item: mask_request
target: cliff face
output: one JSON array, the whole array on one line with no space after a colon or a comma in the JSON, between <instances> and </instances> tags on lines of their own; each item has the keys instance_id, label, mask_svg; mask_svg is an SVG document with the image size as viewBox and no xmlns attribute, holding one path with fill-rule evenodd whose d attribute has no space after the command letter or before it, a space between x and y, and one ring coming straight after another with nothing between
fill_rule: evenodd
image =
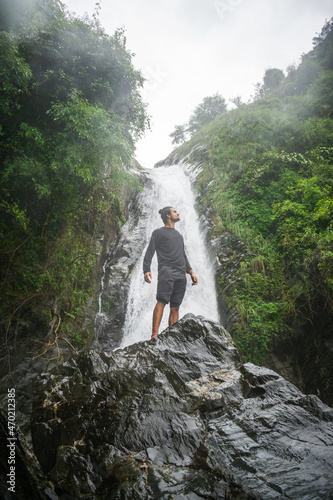
<instances>
[{"instance_id":1,"label":"cliff face","mask_svg":"<svg viewBox=\"0 0 333 500\"><path fill-rule=\"evenodd\" d=\"M123 334L122 328L125 321L128 294L130 283L131 273L135 264L142 254L146 243L143 236L145 229L140 220L141 208L138 204L138 196L133 196L131 200L128 204L127 221L118 237L113 240L112 244L107 246L108 252L104 257L104 269L100 264L100 282L102 279L102 288L100 296L100 305L101 313L97 315L96 320L95 339L93 344L95 348L111 352L120 345ZM149 184L147 177L141 171L141 179L142 183Z\"/></svg>"},{"instance_id":2,"label":"cliff face","mask_svg":"<svg viewBox=\"0 0 333 500\"><path fill-rule=\"evenodd\" d=\"M44 472L49 475L58 495L64 498L80 498L86 494L90 498L193 498L324 499L333 493L333 412L315 396L305 396L295 387L273 371L250 364L242 365L230 336L219 324L189 314L154 340L139 343L107 355L93 351L54 365L35 378L31 425L34 450Z\"/></svg>"},{"instance_id":3,"label":"cliff face","mask_svg":"<svg viewBox=\"0 0 333 500\"><path fill-rule=\"evenodd\" d=\"M139 191L131 185L124 185L121 190L122 206L118 207L119 212L116 217L112 210L107 211L96 228L96 234L92 237L93 243L91 250L94 256L89 273L89 279L90 287L86 302L82 306L82 311L79 324L75 320L74 315L66 314L62 308L63 304L54 297L43 296L32 306L28 303L17 312L22 329L8 326L8 330L0 341L0 378L4 377L19 364L24 365L34 356L40 353L40 347L54 341L54 320L49 324L50 314L57 318L56 323L61 316L61 326L66 320L70 321L73 316L73 324L66 328L63 336L67 339L78 349L84 347L89 348L94 338L96 314L98 307L98 301L103 273L103 267L106 261L111 267L115 266L121 256L122 248L121 233L118 222L121 217L124 221L132 217ZM126 282L120 287L121 275L116 282L117 273L115 269L111 278L115 287L111 293L111 302L108 297L108 303L112 303L112 309L117 312L112 331L114 339L120 335L120 326L124 314L123 310L127 292ZM141 188L146 181L145 171L134 161L131 167L131 172ZM68 346L64 342L58 341L60 352L66 351ZM112 186L106 179L105 188L112 192ZM117 345L116 339L111 343L111 349ZM111 170L106 170L106 175L110 174ZM85 276L83 270L79 277ZM72 255L72 261L76 256ZM76 336L80 341L76 341Z\"/></svg>"}]
</instances>

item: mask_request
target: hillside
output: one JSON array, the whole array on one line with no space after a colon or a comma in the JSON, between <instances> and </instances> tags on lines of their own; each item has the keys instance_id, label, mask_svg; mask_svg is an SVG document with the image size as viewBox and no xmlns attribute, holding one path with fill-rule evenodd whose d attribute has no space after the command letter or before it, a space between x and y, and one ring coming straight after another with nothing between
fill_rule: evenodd
<instances>
[{"instance_id":1,"label":"hillside","mask_svg":"<svg viewBox=\"0 0 333 500\"><path fill-rule=\"evenodd\" d=\"M239 260L234 249L228 263L233 260L237 268L226 290L222 264L218 280L218 290L228 309L237 311L237 320L232 329L232 335L245 360L276 367L291 362L294 379L303 390L315 393L332 405L333 360L333 225L333 23L332 19L314 39L312 51L304 55L298 67L290 67L286 76L277 68L267 70L262 83L257 85L255 97L245 105L239 99L236 110L226 111L199 131L169 156L169 162L185 159L188 163L201 166L195 182L199 211L207 216L212 224L211 238L215 238L227 231L247 245L246 258Z\"/></svg>"},{"instance_id":2,"label":"hillside","mask_svg":"<svg viewBox=\"0 0 333 500\"><path fill-rule=\"evenodd\" d=\"M128 197L141 188L140 175L133 174L135 142L149 125L148 115L139 93L145 79L132 65L132 53L127 49L125 33L120 29L112 36L106 35L96 19L80 19L68 13L63 5L55 0L13 0L1 2L0 15L1 120L0 127L0 245L0 286L3 299L0 306L1 350L3 354L1 373L5 373L13 366L16 356L22 358L37 345L35 341L43 341L46 350L51 346L58 346L58 339L65 337L76 349L89 346L93 336L94 319L87 320L87 304L91 306L91 317L96 311L96 283L100 284L99 269L112 239L125 221Z\"/></svg>"}]
</instances>

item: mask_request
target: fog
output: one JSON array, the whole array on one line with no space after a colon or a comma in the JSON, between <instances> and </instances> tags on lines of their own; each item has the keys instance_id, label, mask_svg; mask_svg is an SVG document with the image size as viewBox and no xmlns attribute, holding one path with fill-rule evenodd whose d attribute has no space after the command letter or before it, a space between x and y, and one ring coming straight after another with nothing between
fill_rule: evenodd
<instances>
[{"instance_id":1,"label":"fog","mask_svg":"<svg viewBox=\"0 0 333 500\"><path fill-rule=\"evenodd\" d=\"M154 163L165 157L173 148L169 135L177 124L185 123L194 109L204 97L218 93L228 100L239 95L246 103L254 93L254 85L262 79L266 68L276 67L285 71L290 64L299 64L301 55L312 49L312 39L322 28L326 20L333 16L332 0L170 0L164 3L153 0L116 0L101 0L99 8L95 0L65 0L68 9L80 15L86 13L90 16L96 14L107 33L111 34L118 28L122 27L126 29L127 45L130 51L136 54L133 61L136 68L141 69L147 80L143 92L144 99L149 105L149 112L152 118L152 129L137 145L137 158L144 167L152 167Z\"/></svg>"}]
</instances>

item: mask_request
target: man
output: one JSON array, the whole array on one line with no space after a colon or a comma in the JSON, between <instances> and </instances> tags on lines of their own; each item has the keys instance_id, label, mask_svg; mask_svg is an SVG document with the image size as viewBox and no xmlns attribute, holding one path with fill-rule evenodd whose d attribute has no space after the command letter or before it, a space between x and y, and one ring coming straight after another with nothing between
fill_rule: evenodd
<instances>
[{"instance_id":1,"label":"man","mask_svg":"<svg viewBox=\"0 0 333 500\"><path fill-rule=\"evenodd\" d=\"M155 252L157 253L158 265L158 278L157 293L156 297L157 301L153 314L152 338L157 337L164 310L166 304L170 303L169 327L179 320L179 308L182 302L186 288L186 273L190 274L192 281L192 285L198 285L198 280L188 261L185 253L183 236L175 229L175 225L180 219L179 214L174 207L168 206L158 210L165 226L153 231L149 245L144 258L143 265L144 279L149 285L152 281L151 262Z\"/></svg>"}]
</instances>

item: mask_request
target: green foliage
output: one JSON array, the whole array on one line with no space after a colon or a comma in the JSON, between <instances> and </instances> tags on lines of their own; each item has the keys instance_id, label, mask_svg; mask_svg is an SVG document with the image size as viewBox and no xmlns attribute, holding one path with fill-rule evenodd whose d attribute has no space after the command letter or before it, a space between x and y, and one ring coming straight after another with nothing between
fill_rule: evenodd
<instances>
[{"instance_id":1,"label":"green foliage","mask_svg":"<svg viewBox=\"0 0 333 500\"><path fill-rule=\"evenodd\" d=\"M189 120L188 126L188 130L191 134L195 133L208 123L218 116L226 112L226 106L225 99L220 95L216 93L212 96L205 97L202 102L196 107Z\"/></svg>"},{"instance_id":2,"label":"green foliage","mask_svg":"<svg viewBox=\"0 0 333 500\"><path fill-rule=\"evenodd\" d=\"M1 243L0 286L5 299L0 306L1 326L9 340L13 332L24 332L25 319L43 301L50 309L54 303L61 320L58 331L80 338L86 305L93 295L96 239L104 220L118 229L124 223L123 190L140 189L138 178L130 173L135 140L142 135L149 124L145 105L141 100L139 91L143 84L143 76L132 66L132 54L126 49L126 38L123 30L117 30L113 37L106 35L95 20L80 20L65 11L61 3L56 0L35 0L28 2L14 1L4 2L0 8L3 30L0 34L1 113L0 136L0 223ZM49 317L45 316L42 328L47 329Z\"/></svg>"},{"instance_id":3,"label":"green foliage","mask_svg":"<svg viewBox=\"0 0 333 500\"><path fill-rule=\"evenodd\" d=\"M263 153L257 163L249 155L247 168L242 176L235 176L233 172L229 173L227 189L214 189L214 180L210 185L209 192L211 202L219 217L221 228L229 229L248 244L250 248L271 264L266 267L266 279L270 280L271 289L255 288L258 284L258 274L251 278L242 268L237 273L242 283L248 283L244 288L240 285L235 286L234 295L230 305L234 305L242 316L242 323L236 327L234 335L246 359L261 363L271 350L277 336L288 336L291 330L298 330L304 314L300 309L306 302L311 318L312 303L318 300L319 295L328 314L333 309L332 278L333 265L332 256L333 185L333 148L318 147L306 153Z\"/></svg>"},{"instance_id":4,"label":"green foliage","mask_svg":"<svg viewBox=\"0 0 333 500\"><path fill-rule=\"evenodd\" d=\"M283 71L277 68L272 68L274 69L267 69L264 76L263 80L264 84L265 91L269 91L273 90L279 86L284 79L284 75Z\"/></svg>"},{"instance_id":5,"label":"green foliage","mask_svg":"<svg viewBox=\"0 0 333 500\"><path fill-rule=\"evenodd\" d=\"M184 125L176 125L174 132L168 135L174 140L172 140L172 144L177 144L184 143L186 140L186 126Z\"/></svg>"},{"instance_id":6,"label":"green foliage","mask_svg":"<svg viewBox=\"0 0 333 500\"><path fill-rule=\"evenodd\" d=\"M261 365L267 356L272 350L274 341L283 332L287 306L285 302L276 299L275 301L269 299L274 293L271 280L266 276L260 273L248 272L243 272L242 276L243 280L241 285L235 288L235 304L242 322L235 327L235 335L239 347L246 361L251 361Z\"/></svg>"},{"instance_id":7,"label":"green foliage","mask_svg":"<svg viewBox=\"0 0 333 500\"><path fill-rule=\"evenodd\" d=\"M54 135L52 143L55 153L52 159L51 169L57 174L57 181L66 184L71 183L71 178L64 180L63 176L65 172L70 176L81 177L84 183L91 183L95 178L104 162L112 162L114 158L120 158L125 164L130 162L133 149L128 141L124 140L125 133L123 121L112 110L108 112L102 108L94 106L87 101L73 94L66 103L59 102L53 105L47 113L59 127L58 133Z\"/></svg>"},{"instance_id":8,"label":"green foliage","mask_svg":"<svg viewBox=\"0 0 333 500\"><path fill-rule=\"evenodd\" d=\"M213 121L218 116L226 112L226 103L224 98L217 93L212 96L205 97L202 102L196 107L191 116L188 123L181 125L177 125L174 131L170 135L173 139L173 144L177 144L185 142L188 133L191 136L201 130L205 126Z\"/></svg>"},{"instance_id":9,"label":"green foliage","mask_svg":"<svg viewBox=\"0 0 333 500\"><path fill-rule=\"evenodd\" d=\"M5 32L0 32L0 107L4 115L8 117L13 117L14 114L20 106L20 97L28 91L28 85L32 74L29 66L19 54L19 51L13 36Z\"/></svg>"},{"instance_id":10,"label":"green foliage","mask_svg":"<svg viewBox=\"0 0 333 500\"><path fill-rule=\"evenodd\" d=\"M321 33L313 38L316 56L322 61L324 68L328 69L333 70L333 18L326 22L322 29Z\"/></svg>"},{"instance_id":11,"label":"green foliage","mask_svg":"<svg viewBox=\"0 0 333 500\"><path fill-rule=\"evenodd\" d=\"M313 51L303 56L299 68L289 67L287 77L278 69L267 70L254 101L222 115L196 133L190 141L179 148L179 153L189 155L191 161L197 161L194 156L203 151L200 161L202 168L195 185L200 195L199 210L209 210L214 223L214 233L217 237L225 230L232 232L247 245L251 257L234 271L233 282L226 299L229 307L237 311L240 319L233 331L233 336L245 359L264 364L283 342L293 344L299 336L311 331L316 345L321 345L332 327L333 295L332 225L333 217L333 95L331 58L333 51L333 23L331 19L315 41ZM225 284L220 278L219 287L221 294Z\"/></svg>"},{"instance_id":12,"label":"green foliage","mask_svg":"<svg viewBox=\"0 0 333 500\"><path fill-rule=\"evenodd\" d=\"M271 69L267 69L264 76L263 80L263 84L257 83L256 88L256 95L259 99L268 93L273 91L278 88L281 84L285 77L283 71L277 68L273 68Z\"/></svg>"}]
</instances>

